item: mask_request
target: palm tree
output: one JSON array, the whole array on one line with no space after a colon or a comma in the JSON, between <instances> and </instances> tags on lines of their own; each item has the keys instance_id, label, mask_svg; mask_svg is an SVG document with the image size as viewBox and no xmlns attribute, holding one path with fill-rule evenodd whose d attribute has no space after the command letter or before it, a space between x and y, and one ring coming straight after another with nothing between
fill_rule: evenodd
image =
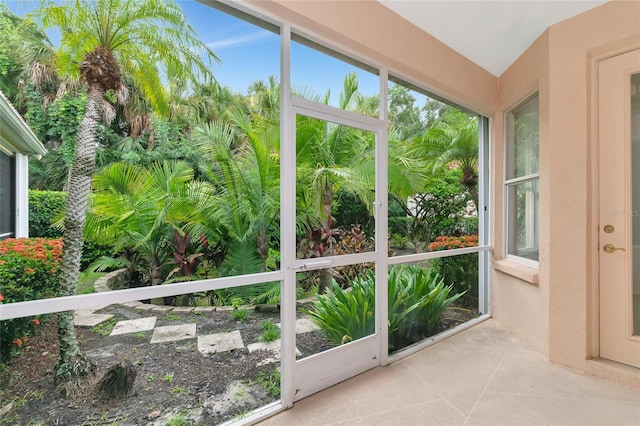
<instances>
[{"instance_id":1,"label":"palm tree","mask_svg":"<svg viewBox=\"0 0 640 426\"><path fill-rule=\"evenodd\" d=\"M374 197L375 149L375 141L367 133L345 126L301 116L297 118L296 137L296 147L298 190L298 199L311 214L320 219L322 231L325 235L331 235L333 226L332 207L335 195L340 189L351 194L368 206L372 206ZM340 108L353 110L360 106L357 76L354 72L345 76L339 100ZM332 276L330 270L321 270L318 292L322 294L331 284ZM332 247L330 243L323 251L324 256L332 255Z\"/></svg>"},{"instance_id":2,"label":"palm tree","mask_svg":"<svg viewBox=\"0 0 640 426\"><path fill-rule=\"evenodd\" d=\"M199 223L202 228L188 228L195 234L208 234L216 227L211 220L224 227L226 233L231 239L228 248L228 256L223 267L230 274L252 273L264 268L269 251L269 245L272 235L276 230L279 211L279 140L278 123L270 122L263 117L255 114L248 116L239 110L229 111L229 119L243 133L245 140L237 147L234 126L217 121L197 127L192 134L196 146L207 160L205 177L212 183L212 195L205 204L196 209L200 214L190 220L191 226Z\"/></svg>"},{"instance_id":3,"label":"palm tree","mask_svg":"<svg viewBox=\"0 0 640 426\"><path fill-rule=\"evenodd\" d=\"M189 185L193 180L193 170L184 162L155 163L146 168L124 163L114 163L102 169L93 180L94 195L84 232L96 241L108 243L114 247L114 251L130 254L130 258L117 260L103 259L103 266L125 266L140 273L150 281L151 285L160 285L166 278L173 251L171 244L176 230L183 235L180 221L174 213L179 202L188 198Z\"/></svg>"},{"instance_id":4,"label":"palm tree","mask_svg":"<svg viewBox=\"0 0 640 426\"><path fill-rule=\"evenodd\" d=\"M476 118L467 118L463 120L457 119L451 124L443 120L428 130L424 136L418 138L422 140L425 157L431 159L434 171L443 167L455 167L462 171L460 182L468 191L472 198L474 205L478 208L478 147L478 122Z\"/></svg>"},{"instance_id":5,"label":"palm tree","mask_svg":"<svg viewBox=\"0 0 640 426\"><path fill-rule=\"evenodd\" d=\"M95 160L96 138L99 122L114 117L113 107L105 101L105 93L112 90L120 102L125 102L127 90L123 83L123 74L128 75L154 108L161 114L167 114L166 92L163 88L163 78L210 78L211 74L201 54L205 54L208 59L217 59L211 50L200 40L177 4L172 0L69 0L63 5L53 2L44 3L39 13L45 28L59 27L61 34L60 48L57 53L57 65L59 74L64 77L79 76L87 86L87 104L84 117L78 128L74 160L69 175L63 251L61 270L61 295L71 295L75 293L78 278L88 200ZM95 368L80 351L73 326L73 313L60 313L58 321L60 352L54 375L57 381L88 374Z\"/></svg>"}]
</instances>

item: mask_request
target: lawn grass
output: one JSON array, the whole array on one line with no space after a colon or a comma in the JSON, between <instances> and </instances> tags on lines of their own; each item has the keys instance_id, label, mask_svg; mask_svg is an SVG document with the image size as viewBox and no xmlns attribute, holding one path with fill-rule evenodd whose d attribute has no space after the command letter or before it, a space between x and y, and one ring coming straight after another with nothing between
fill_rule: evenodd
<instances>
[{"instance_id":1,"label":"lawn grass","mask_svg":"<svg viewBox=\"0 0 640 426\"><path fill-rule=\"evenodd\" d=\"M100 272L82 271L79 275L78 284L76 294L85 294L96 293L93 285L96 280L101 277L107 274L106 272Z\"/></svg>"}]
</instances>

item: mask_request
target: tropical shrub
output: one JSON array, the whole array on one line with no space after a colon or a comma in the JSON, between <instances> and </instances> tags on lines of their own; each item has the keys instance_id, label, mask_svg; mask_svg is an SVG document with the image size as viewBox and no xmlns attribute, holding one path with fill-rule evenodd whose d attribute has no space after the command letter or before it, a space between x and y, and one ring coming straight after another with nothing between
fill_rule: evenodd
<instances>
[{"instance_id":1,"label":"tropical shrub","mask_svg":"<svg viewBox=\"0 0 640 426\"><path fill-rule=\"evenodd\" d=\"M436 333L440 317L448 306L463 295L455 294L451 296L452 286L446 286L439 275L430 270L414 266L397 266L390 269L388 281L389 288L388 307L389 341L390 348L403 347ZM375 330L375 279L371 271L353 280L350 288L344 289L334 283L325 294L319 296L307 312L313 322L319 326L322 332L333 344L340 345L372 334Z\"/></svg>"},{"instance_id":2,"label":"tropical shrub","mask_svg":"<svg viewBox=\"0 0 640 426\"><path fill-rule=\"evenodd\" d=\"M454 291L459 293L466 292L462 300L465 307L477 307L478 299L478 257L476 253L435 259L430 261L431 266L443 277L445 284L453 287ZM430 251L450 250L459 248L474 247L478 245L478 235L464 235L462 236L443 236L439 237L429 245Z\"/></svg>"},{"instance_id":3,"label":"tropical shrub","mask_svg":"<svg viewBox=\"0 0 640 426\"><path fill-rule=\"evenodd\" d=\"M66 193L59 191L51 191L29 190L29 237L54 238L58 238L62 236L62 231L51 225L64 214L66 199Z\"/></svg>"},{"instance_id":4,"label":"tropical shrub","mask_svg":"<svg viewBox=\"0 0 640 426\"><path fill-rule=\"evenodd\" d=\"M59 289L59 276L58 271L62 249L62 239L51 240L38 238L32 239L8 239L0 242L0 302L9 303L33 300L57 296ZM0 322L0 362L7 362L25 342L25 337L29 337L39 322L39 318L18 318Z\"/></svg>"},{"instance_id":5,"label":"tropical shrub","mask_svg":"<svg viewBox=\"0 0 640 426\"><path fill-rule=\"evenodd\" d=\"M389 272L388 284L389 340L390 348L396 349L410 345L432 335L436 334L440 318L449 305L462 297L464 293L456 293L451 285L446 285L442 277L433 269L424 268L414 265L392 267Z\"/></svg>"},{"instance_id":6,"label":"tropical shrub","mask_svg":"<svg viewBox=\"0 0 640 426\"><path fill-rule=\"evenodd\" d=\"M344 289L335 283L330 287L314 301L311 309L307 312L313 322L320 327L321 331L333 344L338 345L362 338L375 332L375 282L372 274L356 277L352 282L350 288Z\"/></svg>"},{"instance_id":7,"label":"tropical shrub","mask_svg":"<svg viewBox=\"0 0 640 426\"><path fill-rule=\"evenodd\" d=\"M61 218L64 213L66 206L66 192L58 191L29 190L29 236L33 238L61 238L63 233L62 229L52 225ZM90 264L102 256L109 256L112 252L112 246L105 244L100 244L91 239L85 238L81 263L81 269L83 270Z\"/></svg>"}]
</instances>

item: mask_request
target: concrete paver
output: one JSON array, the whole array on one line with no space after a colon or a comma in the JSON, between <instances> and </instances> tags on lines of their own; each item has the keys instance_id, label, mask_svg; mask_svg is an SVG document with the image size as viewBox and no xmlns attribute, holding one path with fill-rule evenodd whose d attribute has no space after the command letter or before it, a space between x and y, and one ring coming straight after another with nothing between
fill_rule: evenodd
<instances>
[{"instance_id":1,"label":"concrete paver","mask_svg":"<svg viewBox=\"0 0 640 426\"><path fill-rule=\"evenodd\" d=\"M239 330L226 333L222 333L200 336L198 338L198 351L205 355L214 353L223 352L244 348L244 344Z\"/></svg>"},{"instance_id":2,"label":"concrete paver","mask_svg":"<svg viewBox=\"0 0 640 426\"><path fill-rule=\"evenodd\" d=\"M127 320L119 321L115 326L110 334L111 335L119 335L151 330L155 327L157 317L149 317L132 320Z\"/></svg>"},{"instance_id":3,"label":"concrete paver","mask_svg":"<svg viewBox=\"0 0 640 426\"><path fill-rule=\"evenodd\" d=\"M93 327L113 317L113 315L109 314L94 314L93 311L76 311L74 314L74 325L81 327Z\"/></svg>"},{"instance_id":4,"label":"concrete paver","mask_svg":"<svg viewBox=\"0 0 640 426\"><path fill-rule=\"evenodd\" d=\"M159 343L183 340L197 337L196 336L196 329L197 327L195 323L191 323L187 324L181 324L169 326L156 327L155 329L150 343Z\"/></svg>"}]
</instances>

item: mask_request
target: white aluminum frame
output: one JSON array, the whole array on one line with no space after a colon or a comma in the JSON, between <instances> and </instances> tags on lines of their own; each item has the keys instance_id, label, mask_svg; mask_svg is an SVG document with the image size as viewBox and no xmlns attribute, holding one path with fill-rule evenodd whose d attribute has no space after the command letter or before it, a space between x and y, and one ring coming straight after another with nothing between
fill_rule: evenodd
<instances>
[{"instance_id":1,"label":"white aluminum frame","mask_svg":"<svg viewBox=\"0 0 640 426\"><path fill-rule=\"evenodd\" d=\"M388 185L387 102L389 70L368 59L333 44L303 29L293 29L291 25L265 13L253 5L239 0L219 0L219 2L272 24L280 27L281 171L281 267L279 271L171 284L159 286L121 290L111 292L55 298L0 305L0 320L54 313L69 310L94 308L111 304L276 281L281 282L281 400L259 408L253 414L233 424L252 424L291 406L296 399L295 378L296 365L295 346L296 293L296 270L302 268L325 267L327 261L332 266L376 262L376 334L347 345L348 353L356 353L349 348L375 340L380 354L375 364L384 365L406 356L486 319L490 314L490 288L488 284L488 263L491 247L489 239L489 210L478 208L480 230L478 247L392 257L388 257L388 212L387 199ZM376 136L376 204L375 209L376 247L374 252L324 258L320 261L296 260L295 239L295 161L295 113L375 132ZM478 252L480 265L478 281L482 316L468 323L405 349L389 357L387 349L388 334L387 319L387 282L389 265L419 261ZM377 119L291 96L290 73L290 53L291 35L294 30L298 34L379 70L380 88L380 117ZM479 159L481 166L479 193L481 207L489 204L487 185L489 181L489 120L480 116L481 141ZM423 82L417 82L400 73L393 73L398 77L441 97L451 99ZM343 357L334 358L334 354L343 354L344 348L338 347L322 356L333 362L342 362ZM313 356L301 361L301 365L317 362ZM320 390L327 383L320 383L310 391ZM464 107L464 100L453 100ZM206 5L216 2L199 0Z\"/></svg>"},{"instance_id":2,"label":"white aluminum frame","mask_svg":"<svg viewBox=\"0 0 640 426\"><path fill-rule=\"evenodd\" d=\"M376 267L376 289L375 332L368 336L297 361L294 367L294 400L298 400L362 372L380 365L382 353L386 353L386 341L382 341L381 334L387 323L386 303L387 270L385 262L387 258L387 167L385 122L378 118L373 118L324 104L313 102L293 95L286 98L292 105L287 109L290 122L285 127L292 132L284 137L287 154L287 162L293 160L294 164L285 164L282 159L281 170L285 170L281 184L281 189L291 194L296 194L295 163L296 132L295 123L298 115L359 129L375 134L376 160L376 180L374 212L376 243L375 250L370 252L336 256L329 256L318 259L295 259L295 252L287 251L287 258L281 257L288 269L295 271L317 269L364 263L374 263ZM283 220L283 227L290 228L286 238L295 248L296 206L295 201L291 204L281 206L293 220ZM287 317L296 313L286 313L287 309L295 309L295 303L291 304L287 300L287 305L282 305ZM290 286L295 288L295 280ZM285 287L289 285L285 279Z\"/></svg>"}]
</instances>

